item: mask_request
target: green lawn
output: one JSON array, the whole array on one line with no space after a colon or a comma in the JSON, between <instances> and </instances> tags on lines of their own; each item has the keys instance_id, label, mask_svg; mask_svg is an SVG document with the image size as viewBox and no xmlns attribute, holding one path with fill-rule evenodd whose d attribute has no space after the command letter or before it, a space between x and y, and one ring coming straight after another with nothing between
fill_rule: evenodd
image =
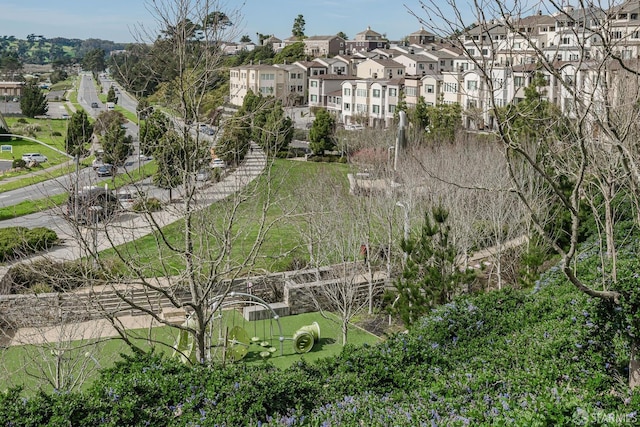
<instances>
[{"instance_id":1,"label":"green lawn","mask_svg":"<svg viewBox=\"0 0 640 427\"><path fill-rule=\"evenodd\" d=\"M47 166L55 165L70 159L66 156L51 149L51 147L64 152L65 148L65 137L67 128L68 120L56 119L40 119L7 117L6 120L11 132L17 134L24 135L38 140L48 145L46 146L27 139L15 139L9 142L3 142L3 145L10 145L13 147L12 152L0 152L0 159L5 160L9 160L21 158L24 153L33 152L39 152L47 156L49 160Z\"/></svg>"},{"instance_id":2,"label":"green lawn","mask_svg":"<svg viewBox=\"0 0 640 427\"><path fill-rule=\"evenodd\" d=\"M249 344L249 351L244 359L236 363L256 364L261 363L270 363L279 368L285 368L301 360L312 361L339 354L342 349L340 325L336 317L327 318L318 313L308 313L292 316L281 317L280 322L285 339L283 343L283 355L280 355L279 334L275 321L246 322L241 317L236 311L235 320L227 320L227 326L241 326L250 337L257 336L270 343L266 348L254 343ZM30 392L34 392L37 387L42 386L49 392L53 388L42 379L55 373L56 357L55 349L65 348L63 362L68 366L76 366L69 369L78 377L82 367L90 373L85 388L97 374L97 367L104 368L112 366L120 357L120 353L129 354L130 350L122 340L114 339L98 343L83 341L77 341L58 345L50 344L46 346L28 345L10 347L0 351L0 391L9 386L21 385ZM151 330L131 330L130 335L135 343L145 350L153 349L170 356L173 352L172 345L176 342L177 330L169 327L158 327ZM294 333L301 327L317 321L320 327L320 338L308 353L300 354L294 352L292 338ZM359 328L352 326L348 336L349 344L358 345L379 343L379 338ZM263 359L259 354L271 345L277 349L270 357ZM271 336L270 332L272 325L275 335Z\"/></svg>"},{"instance_id":3,"label":"green lawn","mask_svg":"<svg viewBox=\"0 0 640 427\"><path fill-rule=\"evenodd\" d=\"M281 221L283 205L275 204L267 211L267 222L275 222L260 248L255 267L256 271L284 271L290 268L292 261L296 258L307 258L307 253L301 249L299 230L296 226L296 221L305 219L299 216L290 216ZM348 185L346 177L349 166L333 163L318 163L283 160L276 160L270 172L272 185L277 186L277 194L292 196L310 180L322 174L334 174L343 178L344 186ZM145 274L149 276L166 274L161 262L179 271L183 269L183 257L163 249L159 253L157 235L149 235L121 246L117 249L123 253L130 254L132 262L146 268ZM261 199L269 191L267 179L264 175L255 181L257 197L252 197L240 206L236 214L237 219L234 230L243 234L241 241L236 242L232 251L232 257L239 262L246 257L258 232L256 217L261 208ZM212 228L220 229L222 220L219 212L229 212L230 201L219 201L201 212L203 221L214 221L214 226L204 226L203 236L210 236L208 240L195 243L212 248L218 247L216 237L212 235ZM170 242L179 247L184 238L183 221L179 220L162 229ZM105 250L101 254L107 264L115 265L119 264L114 255L115 250Z\"/></svg>"}]
</instances>

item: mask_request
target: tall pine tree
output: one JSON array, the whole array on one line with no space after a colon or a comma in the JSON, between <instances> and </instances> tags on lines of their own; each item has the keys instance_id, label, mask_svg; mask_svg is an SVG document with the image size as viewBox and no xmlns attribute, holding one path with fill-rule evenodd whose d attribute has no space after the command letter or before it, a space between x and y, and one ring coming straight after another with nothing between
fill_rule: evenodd
<instances>
[{"instance_id":1,"label":"tall pine tree","mask_svg":"<svg viewBox=\"0 0 640 427\"><path fill-rule=\"evenodd\" d=\"M471 282L475 274L471 271L461 271L456 262L458 252L449 239L450 228L447 224L448 211L440 206L433 207L430 215L426 212L420 235L416 237L411 237L401 242L401 248L407 256L406 264L401 277L396 284L398 299L394 306L395 313L399 315L406 326L410 325L430 311L432 307L449 302L462 284Z\"/></svg>"},{"instance_id":2,"label":"tall pine tree","mask_svg":"<svg viewBox=\"0 0 640 427\"><path fill-rule=\"evenodd\" d=\"M38 115L44 115L48 110L48 104L45 96L34 80L31 80L25 84L20 101L21 112L26 116L32 118Z\"/></svg>"},{"instance_id":3,"label":"tall pine tree","mask_svg":"<svg viewBox=\"0 0 640 427\"><path fill-rule=\"evenodd\" d=\"M86 145L90 142L93 131L93 126L89 121L85 109L74 112L70 119L65 140L65 148L67 153L74 156L80 156L85 153Z\"/></svg>"}]
</instances>

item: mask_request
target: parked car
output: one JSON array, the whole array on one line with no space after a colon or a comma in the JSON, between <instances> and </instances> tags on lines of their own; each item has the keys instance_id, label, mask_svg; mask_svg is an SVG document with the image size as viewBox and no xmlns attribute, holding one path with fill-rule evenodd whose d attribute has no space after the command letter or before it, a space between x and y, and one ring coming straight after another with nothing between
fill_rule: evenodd
<instances>
[{"instance_id":1,"label":"parked car","mask_svg":"<svg viewBox=\"0 0 640 427\"><path fill-rule=\"evenodd\" d=\"M115 176L115 168L110 164L103 164L102 166L98 167L96 171L98 176L99 177Z\"/></svg>"},{"instance_id":2,"label":"parked car","mask_svg":"<svg viewBox=\"0 0 640 427\"><path fill-rule=\"evenodd\" d=\"M344 126L345 130L363 130L364 128L364 126L360 124L349 124Z\"/></svg>"},{"instance_id":3,"label":"parked car","mask_svg":"<svg viewBox=\"0 0 640 427\"><path fill-rule=\"evenodd\" d=\"M203 168L198 171L196 175L196 181L200 181L205 182L210 180L211 178L211 172L209 169Z\"/></svg>"},{"instance_id":4,"label":"parked car","mask_svg":"<svg viewBox=\"0 0 640 427\"><path fill-rule=\"evenodd\" d=\"M26 162L27 163L43 163L48 161L48 159L46 156L39 153L26 153L22 155L22 160Z\"/></svg>"},{"instance_id":5,"label":"parked car","mask_svg":"<svg viewBox=\"0 0 640 427\"><path fill-rule=\"evenodd\" d=\"M117 192L117 197L120 205L122 209L127 210L131 210L135 202L134 194L131 190L122 189Z\"/></svg>"},{"instance_id":6,"label":"parked car","mask_svg":"<svg viewBox=\"0 0 640 427\"><path fill-rule=\"evenodd\" d=\"M95 158L92 162L92 167L95 171L96 170L105 164L101 158Z\"/></svg>"},{"instance_id":7,"label":"parked car","mask_svg":"<svg viewBox=\"0 0 640 427\"><path fill-rule=\"evenodd\" d=\"M211 163L211 168L226 168L226 163L222 160L218 158L215 158Z\"/></svg>"},{"instance_id":8,"label":"parked car","mask_svg":"<svg viewBox=\"0 0 640 427\"><path fill-rule=\"evenodd\" d=\"M99 108L99 106L97 102L92 102L91 105L92 108Z\"/></svg>"},{"instance_id":9,"label":"parked car","mask_svg":"<svg viewBox=\"0 0 640 427\"><path fill-rule=\"evenodd\" d=\"M73 218L82 224L89 224L96 223L110 217L117 209L118 205L118 201L111 191L101 187L92 186L90 187L84 187L80 190L76 192L70 192L67 204L67 213L71 219Z\"/></svg>"}]
</instances>

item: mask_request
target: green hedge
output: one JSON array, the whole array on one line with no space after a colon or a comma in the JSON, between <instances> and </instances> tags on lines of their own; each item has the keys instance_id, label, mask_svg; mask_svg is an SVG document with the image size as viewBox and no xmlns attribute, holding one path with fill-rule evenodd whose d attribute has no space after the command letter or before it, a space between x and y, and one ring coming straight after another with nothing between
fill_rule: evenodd
<instances>
[{"instance_id":1,"label":"green hedge","mask_svg":"<svg viewBox=\"0 0 640 427\"><path fill-rule=\"evenodd\" d=\"M340 356L311 364L303 362L283 371L268 365L188 366L150 354L127 357L113 368L105 370L87 392L42 394L26 399L19 390L0 391L0 419L16 426L62 425L169 425L232 426L239 425L300 426L341 425L404 426L427 425L552 425L556 426L637 424L636 408L640 402L640 392L631 393L619 380L625 373L621 364L617 364L607 343L601 340L595 330L592 305L586 297L567 284L553 271L547 285L539 287L535 292L506 290L457 300L433 311L409 332L392 336L380 345L357 348L349 345ZM614 419L616 423L592 422L596 419Z\"/></svg>"},{"instance_id":2,"label":"green hedge","mask_svg":"<svg viewBox=\"0 0 640 427\"><path fill-rule=\"evenodd\" d=\"M33 254L42 250L50 248L58 242L58 237L55 232L47 228L41 227L31 229L24 227L9 227L0 229L0 261L4 262Z\"/></svg>"}]
</instances>

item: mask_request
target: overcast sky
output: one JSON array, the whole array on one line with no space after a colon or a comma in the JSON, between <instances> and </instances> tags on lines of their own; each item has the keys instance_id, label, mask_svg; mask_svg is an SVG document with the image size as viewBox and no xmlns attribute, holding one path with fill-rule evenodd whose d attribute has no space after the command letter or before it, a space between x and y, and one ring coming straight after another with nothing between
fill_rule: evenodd
<instances>
[{"instance_id":1,"label":"overcast sky","mask_svg":"<svg viewBox=\"0 0 640 427\"><path fill-rule=\"evenodd\" d=\"M391 1L381 0L244 0L244 6L241 0L222 0L223 10L241 7L240 12L243 20L236 19L238 37L244 33L256 41L256 33L272 34L280 38L290 37L294 19L301 13L306 21L305 35L332 35L342 31L351 39L359 32L366 30L368 26L392 40L398 40L411 33L420 29L421 25L409 12L407 7L417 12L421 12L418 0ZM131 42L135 40L133 33L140 23L149 28L155 28L155 21L145 6L151 0L0 0L0 35L11 35L24 40L28 34L42 35L47 38L60 37L84 39L96 38L120 42Z\"/></svg>"}]
</instances>

